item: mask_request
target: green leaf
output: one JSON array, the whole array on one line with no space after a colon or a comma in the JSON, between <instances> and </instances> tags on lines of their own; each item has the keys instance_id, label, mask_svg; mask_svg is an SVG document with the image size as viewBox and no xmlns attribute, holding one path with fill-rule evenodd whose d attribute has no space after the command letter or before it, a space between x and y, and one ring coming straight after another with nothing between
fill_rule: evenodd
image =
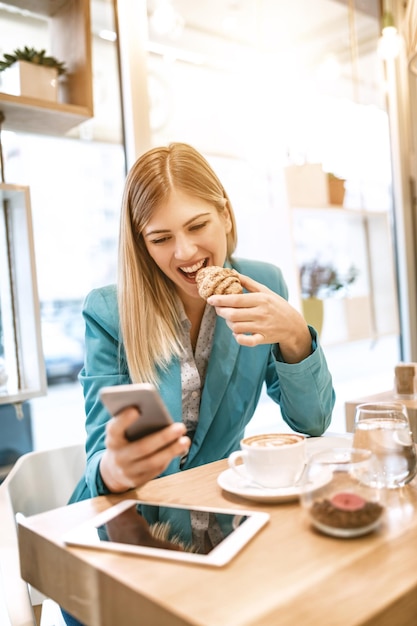
<instances>
[{"instance_id":1,"label":"green leaf","mask_svg":"<svg viewBox=\"0 0 417 626\"><path fill-rule=\"evenodd\" d=\"M4 53L4 59L0 61L0 71L3 71L12 65L17 61L25 61L57 69L59 75L63 74L67 71L64 63L59 61L54 57L50 56L46 56L46 49L38 50L32 47L25 46L23 49L15 49L13 54Z\"/></svg>"}]
</instances>

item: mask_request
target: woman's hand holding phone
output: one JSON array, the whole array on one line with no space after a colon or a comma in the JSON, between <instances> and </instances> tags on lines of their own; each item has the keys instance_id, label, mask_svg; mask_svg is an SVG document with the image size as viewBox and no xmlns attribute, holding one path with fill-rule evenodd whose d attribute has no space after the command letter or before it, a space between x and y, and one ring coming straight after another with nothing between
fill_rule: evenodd
<instances>
[{"instance_id":1,"label":"woman's hand holding phone","mask_svg":"<svg viewBox=\"0 0 417 626\"><path fill-rule=\"evenodd\" d=\"M191 443L189 438L185 436L186 430L184 424L179 422L175 423L170 420L170 424L150 434L146 434L138 439L127 443L126 431L132 432L128 429L137 428L143 416L135 405L131 405L117 412L117 417L112 417L106 425L106 437L105 441L106 449L100 462L100 472L105 485L113 492L122 492L142 485L159 475L166 468L173 458L186 454Z\"/></svg>"}]
</instances>

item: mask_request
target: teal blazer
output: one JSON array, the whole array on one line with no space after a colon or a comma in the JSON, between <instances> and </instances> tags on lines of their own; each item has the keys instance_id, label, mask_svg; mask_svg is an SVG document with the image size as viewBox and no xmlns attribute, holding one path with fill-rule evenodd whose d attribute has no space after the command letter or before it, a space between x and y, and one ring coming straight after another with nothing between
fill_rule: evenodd
<instances>
[{"instance_id":1,"label":"teal blazer","mask_svg":"<svg viewBox=\"0 0 417 626\"><path fill-rule=\"evenodd\" d=\"M174 459L163 474L170 474L222 459L238 448L245 429L257 406L264 382L268 394L280 407L283 419L295 431L314 436L320 436L329 426L335 399L331 376L315 330L310 327L313 353L300 363L288 364L283 361L278 344L249 347L240 346L234 339L224 319L217 317L213 344L202 395L197 428L185 463L180 467L178 458ZM131 382L120 339L116 287L113 285L94 290L87 296L83 310L86 326L86 350L84 366L79 377L85 395L87 469L72 497L71 502L108 493L99 473L99 463L104 450L105 426L110 417L99 398L99 388L109 385L126 384ZM286 299L289 295L280 269L269 263L237 259L231 264L236 270L265 285ZM182 400L180 362L174 357L167 370L160 372L159 391L174 421L182 421Z\"/></svg>"}]
</instances>

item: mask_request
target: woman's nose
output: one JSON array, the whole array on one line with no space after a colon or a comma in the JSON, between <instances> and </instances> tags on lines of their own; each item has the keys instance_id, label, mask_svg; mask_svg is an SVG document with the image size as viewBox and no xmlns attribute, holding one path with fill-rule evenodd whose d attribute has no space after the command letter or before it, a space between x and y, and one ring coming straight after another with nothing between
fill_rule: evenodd
<instances>
[{"instance_id":1,"label":"woman's nose","mask_svg":"<svg viewBox=\"0 0 417 626\"><path fill-rule=\"evenodd\" d=\"M177 259L186 260L190 258L195 254L196 246L193 242L191 238L185 235L180 235L182 236L177 236L175 244L175 256Z\"/></svg>"}]
</instances>

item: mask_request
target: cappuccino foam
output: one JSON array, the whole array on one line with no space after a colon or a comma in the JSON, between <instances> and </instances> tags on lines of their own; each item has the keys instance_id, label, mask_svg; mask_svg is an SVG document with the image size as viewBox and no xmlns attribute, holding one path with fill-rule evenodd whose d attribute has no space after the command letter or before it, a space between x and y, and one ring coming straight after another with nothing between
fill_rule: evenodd
<instances>
[{"instance_id":1,"label":"cappuccino foam","mask_svg":"<svg viewBox=\"0 0 417 626\"><path fill-rule=\"evenodd\" d=\"M255 435L244 439L242 443L247 446L264 448L265 447L271 448L284 446L299 443L303 441L304 437L300 435L283 433L270 433L272 434L260 435Z\"/></svg>"}]
</instances>

